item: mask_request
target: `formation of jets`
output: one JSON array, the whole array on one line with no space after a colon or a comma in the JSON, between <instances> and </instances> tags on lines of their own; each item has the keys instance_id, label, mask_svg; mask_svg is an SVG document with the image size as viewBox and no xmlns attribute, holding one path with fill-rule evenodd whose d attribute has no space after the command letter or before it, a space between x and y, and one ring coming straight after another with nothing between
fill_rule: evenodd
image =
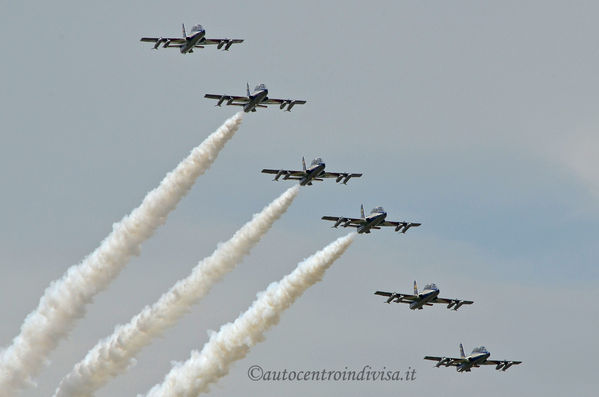
<instances>
[{"instance_id":1,"label":"formation of jets","mask_svg":"<svg viewBox=\"0 0 599 397\"><path fill-rule=\"evenodd\" d=\"M472 367L477 368L483 365L494 365L496 370L500 370L505 371L512 366L515 365L521 364L521 361L499 360L489 360L490 353L484 346L478 347L473 349L471 355L465 356L462 344L460 344L460 358L448 357L424 356L425 360L437 361L436 368L443 366L447 367L454 366L456 367L457 372L470 372Z\"/></svg>"},{"instance_id":2,"label":"formation of jets","mask_svg":"<svg viewBox=\"0 0 599 397\"><path fill-rule=\"evenodd\" d=\"M302 157L302 162L303 170L271 169L263 169L261 173L275 174L274 181L278 181L281 176L283 176L283 180L299 180L301 186L312 185L312 181L323 181L323 178L335 178L337 183L341 182L345 184L353 177L361 177L362 173L347 173L325 172L326 165L320 157L313 159L309 167L306 167L305 159Z\"/></svg>"},{"instance_id":3,"label":"formation of jets","mask_svg":"<svg viewBox=\"0 0 599 397\"><path fill-rule=\"evenodd\" d=\"M236 96L212 94L206 94L204 98L214 99L218 101L216 105L220 107L223 103L229 106L239 106L243 107L244 112L255 112L257 108L265 108L269 105L276 105L283 110L290 111L296 105L301 105L306 103L306 100L283 99L273 99L268 97L268 90L264 84L258 84L253 91L250 93L249 84L246 84L246 90L247 96Z\"/></svg>"},{"instance_id":4,"label":"formation of jets","mask_svg":"<svg viewBox=\"0 0 599 397\"><path fill-rule=\"evenodd\" d=\"M180 38L161 37L157 38L153 37L142 37L140 41L154 43L153 49L157 49L162 45L163 48L179 48L182 54L193 53L193 48L203 48L208 45L216 45L218 49L228 50L234 44L243 42L245 40L239 39L207 39L205 36L206 30L199 24L192 27L190 36L186 35L185 25L182 23L182 37Z\"/></svg>"},{"instance_id":5,"label":"formation of jets","mask_svg":"<svg viewBox=\"0 0 599 397\"><path fill-rule=\"evenodd\" d=\"M252 92L246 83L246 96L235 96L224 94L205 94L205 98L217 100L216 106L241 106L246 113L256 112L258 108L266 108L270 105L277 105L281 110L290 111L294 106L306 104L306 100L268 98L268 90L264 84L258 84ZM182 24L182 38L164 37L142 37L140 41L154 43L153 48L178 48L182 54L193 53L194 49L216 44L217 49L229 50L232 45L244 42L244 39L209 39L205 37L206 31L201 25L194 25L189 36ZM326 178L335 179L336 183L347 184L350 179L361 177L362 173L336 172L325 172L326 165L321 158L315 158L308 168L302 157L302 170L274 169L263 169L262 173L275 175L273 181L284 180L299 181L300 186L311 186L314 181L322 181ZM396 232L406 233L410 228L421 226L421 223L402 221L386 221L387 212L381 207L375 207L367 217L362 204L360 218L329 216L322 216L323 220L335 222L332 228L345 227L355 227L358 234L368 234L383 227L393 227ZM422 310L424 306L432 306L436 304L445 304L447 308L456 311L463 305L474 304L471 300L439 298L439 290L435 284L428 284L420 293L415 280L413 295L395 292L377 291L374 294L386 297L386 303L407 303L410 310ZM474 349L470 355L465 356L463 347L460 343L460 358L448 357L424 356L425 360L437 361L435 367L447 367L454 366L458 372L469 372L474 368L484 365L494 365L497 370L505 371L512 366L522 363L521 361L489 360L490 353L482 346Z\"/></svg>"},{"instance_id":6,"label":"formation of jets","mask_svg":"<svg viewBox=\"0 0 599 397\"><path fill-rule=\"evenodd\" d=\"M361 217L359 218L340 217L330 216L323 216L322 219L335 222L332 228L336 228L341 225L343 227L356 227L358 233L370 233L372 229L381 229L381 227L394 227L396 232L404 233L412 227L416 227L421 225L421 223L407 222L385 221L387 214L383 208L379 206L372 209L369 215L365 216L363 204L361 206Z\"/></svg>"},{"instance_id":7,"label":"formation of jets","mask_svg":"<svg viewBox=\"0 0 599 397\"><path fill-rule=\"evenodd\" d=\"M463 305L470 305L474 301L455 299L439 298L438 296L440 291L434 283L425 285L424 290L419 293L416 281L414 281L414 291L413 295L393 292L376 291L375 294L387 297L386 303L390 303L392 302L409 304L410 310L423 309L423 306L433 306L433 304L446 304L448 309L458 310Z\"/></svg>"}]
</instances>

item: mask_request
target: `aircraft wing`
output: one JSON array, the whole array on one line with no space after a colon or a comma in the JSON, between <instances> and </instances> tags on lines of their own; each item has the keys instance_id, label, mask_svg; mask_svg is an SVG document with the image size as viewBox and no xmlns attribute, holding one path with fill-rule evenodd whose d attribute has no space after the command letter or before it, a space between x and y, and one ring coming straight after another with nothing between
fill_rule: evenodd
<instances>
[{"instance_id":1,"label":"aircraft wing","mask_svg":"<svg viewBox=\"0 0 599 397\"><path fill-rule=\"evenodd\" d=\"M281 170L271 169L264 169L260 172L270 174L274 174L276 175L274 180L278 180L282 175L284 180L290 179L295 180L299 180L306 175L306 171L292 170L287 170L279 169Z\"/></svg>"},{"instance_id":2,"label":"aircraft wing","mask_svg":"<svg viewBox=\"0 0 599 397\"><path fill-rule=\"evenodd\" d=\"M334 221L335 223L334 227L336 228L340 225L344 227L358 227L365 222L363 219L357 218L335 217L329 216L323 216L321 219L329 221Z\"/></svg>"},{"instance_id":3,"label":"aircraft wing","mask_svg":"<svg viewBox=\"0 0 599 397\"><path fill-rule=\"evenodd\" d=\"M437 361L436 367L443 366L447 366L445 367L453 366L457 366L463 362L463 358L443 357L429 356L425 356L424 359L426 360Z\"/></svg>"},{"instance_id":4,"label":"aircraft wing","mask_svg":"<svg viewBox=\"0 0 599 397\"><path fill-rule=\"evenodd\" d=\"M456 299L438 298L436 298L430 302L434 303L443 304L447 304L447 308L449 309L454 308L452 309L456 310L463 305L469 305L474 303L473 301Z\"/></svg>"},{"instance_id":5,"label":"aircraft wing","mask_svg":"<svg viewBox=\"0 0 599 397\"><path fill-rule=\"evenodd\" d=\"M418 299L418 297L414 295L406 294L396 293L381 291L377 291L373 294L389 297L393 297L393 301L397 303L410 303Z\"/></svg>"},{"instance_id":6,"label":"aircraft wing","mask_svg":"<svg viewBox=\"0 0 599 397\"><path fill-rule=\"evenodd\" d=\"M148 37L142 37L139 41L146 42L150 42L155 43L154 48L157 49L161 44L165 48L169 47L173 47L177 48L182 46L186 41L185 39L181 38L168 38L162 37L158 38Z\"/></svg>"},{"instance_id":7,"label":"aircraft wing","mask_svg":"<svg viewBox=\"0 0 599 397\"><path fill-rule=\"evenodd\" d=\"M395 227L395 231L401 231L401 233L405 233L406 231L412 227L417 227L421 225L421 223L405 222L385 221L382 223L378 225L380 226L384 226Z\"/></svg>"},{"instance_id":8,"label":"aircraft wing","mask_svg":"<svg viewBox=\"0 0 599 397\"><path fill-rule=\"evenodd\" d=\"M499 360L487 360L479 365L495 365L497 370L500 370L505 371L510 367L513 365L517 365L522 363L521 361Z\"/></svg>"},{"instance_id":9,"label":"aircraft wing","mask_svg":"<svg viewBox=\"0 0 599 397\"><path fill-rule=\"evenodd\" d=\"M250 101L248 97L242 96L219 95L215 94L205 94L204 98L219 100L216 106L220 106L224 103L231 106L243 106Z\"/></svg>"},{"instance_id":10,"label":"aircraft wing","mask_svg":"<svg viewBox=\"0 0 599 397\"><path fill-rule=\"evenodd\" d=\"M338 182L343 181L342 184L347 184L350 178L356 177L360 177L363 175L360 173L344 173L328 172L323 173L325 174L319 175L319 177L328 178L336 178L336 182Z\"/></svg>"},{"instance_id":11,"label":"aircraft wing","mask_svg":"<svg viewBox=\"0 0 599 397\"><path fill-rule=\"evenodd\" d=\"M245 40L241 39L207 39L203 41L202 40L201 44L198 44L194 47L202 47L205 45L217 45L217 48L220 49L229 50L229 48L234 44L241 43Z\"/></svg>"},{"instance_id":12,"label":"aircraft wing","mask_svg":"<svg viewBox=\"0 0 599 397\"><path fill-rule=\"evenodd\" d=\"M268 98L261 102L261 104L266 105L279 105L280 109L284 109L287 111L291 111L292 108L296 105L301 105L306 103L307 101L303 100L281 99L274 99Z\"/></svg>"}]
</instances>

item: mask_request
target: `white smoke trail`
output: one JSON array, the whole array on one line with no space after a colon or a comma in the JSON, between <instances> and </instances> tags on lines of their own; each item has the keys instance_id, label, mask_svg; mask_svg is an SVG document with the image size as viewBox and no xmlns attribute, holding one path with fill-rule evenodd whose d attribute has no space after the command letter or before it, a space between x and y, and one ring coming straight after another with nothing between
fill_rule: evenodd
<instances>
[{"instance_id":1,"label":"white smoke trail","mask_svg":"<svg viewBox=\"0 0 599 397\"><path fill-rule=\"evenodd\" d=\"M239 263L259 241L271 227L276 220L287 210L299 192L299 185L290 188L256 215L240 229L225 243L219 245L212 255L200 261L188 277L179 281L152 306L147 306L128 323L117 327L111 336L98 342L61 382L55 393L56 397L78 396L76 397L90 396L112 378L126 371L134 357L138 353L155 338L161 335L169 327L175 324L179 318L189 310L191 306L208 293L212 286Z\"/></svg>"},{"instance_id":2,"label":"white smoke trail","mask_svg":"<svg viewBox=\"0 0 599 397\"><path fill-rule=\"evenodd\" d=\"M227 374L232 363L245 357L252 346L263 340L265 331L278 323L280 314L286 309L309 287L321 280L328 267L345 252L355 237L355 232L338 239L299 264L295 270L280 281L270 284L266 290L259 294L250 308L233 322L223 325L217 333L213 333L201 352L192 351L191 356L185 363L178 363L167 375L162 384L156 385L148 392L147 397L192 397L208 391L210 384L214 383Z\"/></svg>"},{"instance_id":3,"label":"white smoke trail","mask_svg":"<svg viewBox=\"0 0 599 397\"><path fill-rule=\"evenodd\" d=\"M150 237L158 227L164 223L167 216L190 189L198 176L204 173L214 161L220 151L241 125L242 113L237 113L203 141L199 146L193 149L189 156L162 180L159 186L147 194L140 206L113 226L113 230L102 242L99 247L80 263L69 268L62 278L51 283L42 296L36 309L27 316L21 328L19 335L14 338L12 344L0 352L0 397L12 396L17 390L34 385L33 376L37 375L47 361L48 354L55 349L61 339L65 338L73 327L76 320L85 314L85 306L91 302L94 295L105 289L120 272L132 256L139 253L141 243Z\"/></svg>"}]
</instances>

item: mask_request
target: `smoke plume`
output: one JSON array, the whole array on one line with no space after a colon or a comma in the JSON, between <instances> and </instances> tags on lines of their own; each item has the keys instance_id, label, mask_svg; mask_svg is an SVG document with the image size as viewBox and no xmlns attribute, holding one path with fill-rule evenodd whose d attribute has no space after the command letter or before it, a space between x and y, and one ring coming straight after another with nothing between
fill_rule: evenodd
<instances>
[{"instance_id":1,"label":"smoke plume","mask_svg":"<svg viewBox=\"0 0 599 397\"><path fill-rule=\"evenodd\" d=\"M189 397L198 395L209 390L209 386L227 374L231 365L246 356L252 346L264 340L264 332L278 323L281 313L291 305L308 288L322 279L325 272L335 260L341 256L353 241L356 234L352 233L338 239L299 264L295 270L280 281L270 284L266 290L259 294L250 308L233 322L223 325L217 333L213 333L201 352L192 351L191 356L186 362L176 364L161 384L155 386L148 392L147 397Z\"/></svg>"},{"instance_id":2,"label":"smoke plume","mask_svg":"<svg viewBox=\"0 0 599 397\"><path fill-rule=\"evenodd\" d=\"M200 261L188 277L179 281L152 306L147 306L128 323L117 327L111 336L101 341L89 351L85 358L75 366L69 374L64 377L55 393L56 397L78 396L76 397L90 396L112 378L126 371L137 354L155 338L163 334L166 329L174 325L197 301L208 293L212 286L216 283L248 254L281 215L285 213L299 192L299 187L294 185L267 206L234 234L230 240L219 245L212 255Z\"/></svg>"},{"instance_id":3,"label":"smoke plume","mask_svg":"<svg viewBox=\"0 0 599 397\"><path fill-rule=\"evenodd\" d=\"M114 224L112 232L103 240L99 247L80 263L69 268L62 278L52 283L45 291L39 302L38 307L26 317L19 334L13 340L12 344L0 352L0 397L12 396L17 390L33 385L33 379L47 362L49 353L56 348L60 340L66 337L74 326L76 320L84 315L86 305L90 303L95 295L105 289L129 261L132 256L139 253L141 244L152 235L157 228L165 222L167 216L190 189L198 176L204 173L214 161L225 144L237 131L242 120L242 113L237 113L207 138L197 147L171 172L162 180L159 186L147 194L140 206L119 222Z\"/></svg>"}]
</instances>

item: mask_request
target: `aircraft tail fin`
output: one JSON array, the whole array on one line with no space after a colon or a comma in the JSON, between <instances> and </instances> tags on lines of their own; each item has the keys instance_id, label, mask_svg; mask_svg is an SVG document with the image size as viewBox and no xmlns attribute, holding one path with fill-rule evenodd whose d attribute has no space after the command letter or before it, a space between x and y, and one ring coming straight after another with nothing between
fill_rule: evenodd
<instances>
[{"instance_id":1,"label":"aircraft tail fin","mask_svg":"<svg viewBox=\"0 0 599 397\"><path fill-rule=\"evenodd\" d=\"M246 88L247 96L250 97L250 94L249 83L246 82Z\"/></svg>"},{"instance_id":2,"label":"aircraft tail fin","mask_svg":"<svg viewBox=\"0 0 599 397\"><path fill-rule=\"evenodd\" d=\"M186 32L184 24L182 24L182 30L183 38L187 38Z\"/></svg>"},{"instance_id":3,"label":"aircraft tail fin","mask_svg":"<svg viewBox=\"0 0 599 397\"><path fill-rule=\"evenodd\" d=\"M304 157L302 157L302 162L303 170L305 173L306 169L306 165Z\"/></svg>"},{"instance_id":4,"label":"aircraft tail fin","mask_svg":"<svg viewBox=\"0 0 599 397\"><path fill-rule=\"evenodd\" d=\"M364 220L365 217L363 204L361 204L361 218L363 218Z\"/></svg>"},{"instance_id":5,"label":"aircraft tail fin","mask_svg":"<svg viewBox=\"0 0 599 397\"><path fill-rule=\"evenodd\" d=\"M414 280L414 295L418 295L418 289L416 280Z\"/></svg>"},{"instance_id":6,"label":"aircraft tail fin","mask_svg":"<svg viewBox=\"0 0 599 397\"><path fill-rule=\"evenodd\" d=\"M462 343L461 342L459 346L460 350L460 356L461 358L465 358L465 355Z\"/></svg>"}]
</instances>

